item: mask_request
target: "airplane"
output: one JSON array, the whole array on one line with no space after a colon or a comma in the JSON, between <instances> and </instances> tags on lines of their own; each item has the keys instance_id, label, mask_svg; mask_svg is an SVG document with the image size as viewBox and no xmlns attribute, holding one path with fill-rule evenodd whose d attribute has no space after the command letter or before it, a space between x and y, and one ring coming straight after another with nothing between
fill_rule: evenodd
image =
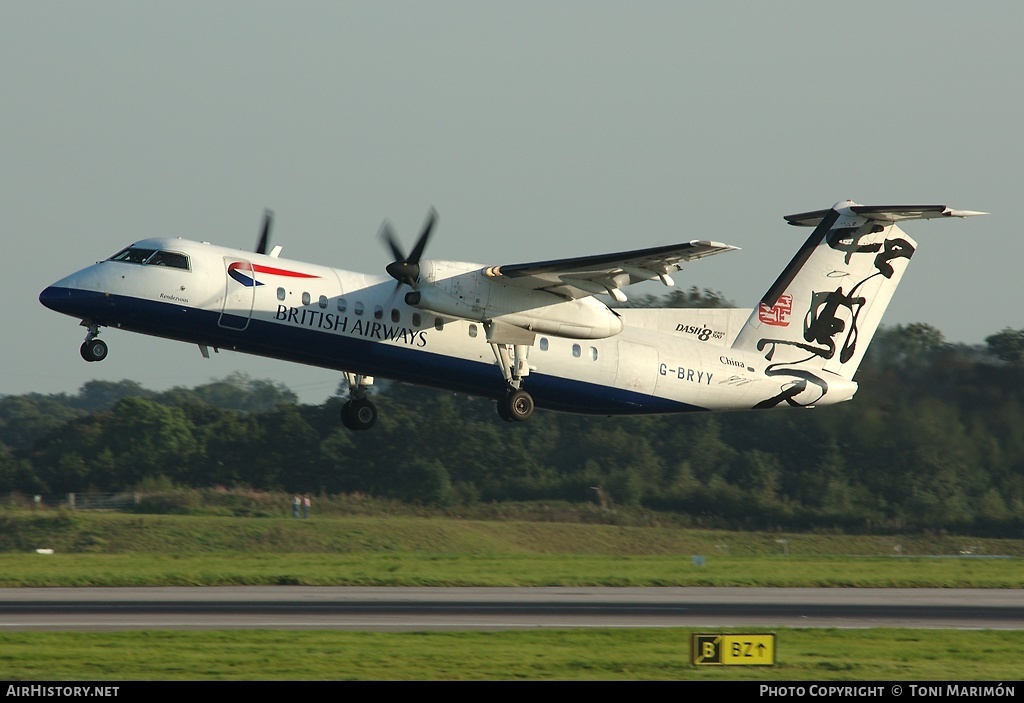
<instances>
[{"instance_id":1,"label":"airplane","mask_svg":"<svg viewBox=\"0 0 1024 703\"><path fill-rule=\"evenodd\" d=\"M45 307L79 319L88 332L79 352L87 362L103 361L109 353L99 329L108 327L196 344L204 357L223 349L337 370L344 374L350 396L341 409L341 424L355 432L372 428L379 414L367 391L376 377L493 398L499 417L512 423L528 420L536 408L607 416L825 406L851 400L859 387L853 376L917 245L898 225L905 220L976 216L988 213L952 209L943 205L865 206L845 199L830 208L785 216L790 225L814 228L795 256L753 308L627 308L605 304L598 294L625 303L624 287L648 280L674 286L672 275L691 262L738 248L714 241L700 240L601 255L504 265L421 259L438 217L432 209L411 251L406 254L387 220L378 233L394 258L379 276L280 258L281 246L268 250L273 213L265 210L255 252L177 238L146 238L47 287L38 297Z\"/></svg>"}]
</instances>

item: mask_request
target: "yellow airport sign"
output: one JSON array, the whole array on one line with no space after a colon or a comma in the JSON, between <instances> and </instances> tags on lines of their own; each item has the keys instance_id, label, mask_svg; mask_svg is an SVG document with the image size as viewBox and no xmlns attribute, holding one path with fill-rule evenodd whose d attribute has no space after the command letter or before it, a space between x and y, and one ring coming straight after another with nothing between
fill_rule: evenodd
<instances>
[{"instance_id":1,"label":"yellow airport sign","mask_svg":"<svg viewBox=\"0 0 1024 703\"><path fill-rule=\"evenodd\" d=\"M692 634L691 639L691 662L695 665L762 665L775 666L775 635L763 633L755 634L730 634Z\"/></svg>"}]
</instances>

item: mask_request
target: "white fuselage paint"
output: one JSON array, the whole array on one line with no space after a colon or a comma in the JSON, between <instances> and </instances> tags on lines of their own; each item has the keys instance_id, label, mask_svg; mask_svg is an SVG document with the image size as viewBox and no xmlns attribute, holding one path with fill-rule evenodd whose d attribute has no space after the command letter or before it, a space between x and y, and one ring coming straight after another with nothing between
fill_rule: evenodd
<instances>
[{"instance_id":1,"label":"white fuselage paint","mask_svg":"<svg viewBox=\"0 0 1024 703\"><path fill-rule=\"evenodd\" d=\"M413 370L429 353L455 363L481 365L483 380L467 390L464 378L447 378L439 372L417 382L498 397L505 388L482 324L412 307L403 298L410 289L385 276L373 276L181 239L151 239L134 245L176 252L188 256L189 270L102 260L54 284L46 292L101 294L93 298L133 302L89 313L86 308L53 309L105 325L183 341L381 377L398 376L377 365L375 348L401 353L401 364ZM623 391L653 400L622 412L672 412L671 403L682 404L675 410L747 410L759 401L776 394L795 378L764 376L766 361L762 356L729 348L750 310L624 309L613 312L622 330L606 329L587 335L560 336L537 330L537 341L529 350L530 375L526 380L527 391L539 376L591 385L608 392ZM464 280L440 284L450 296L479 265L431 262L430 277L441 282L446 265ZM609 309L593 297L574 301L581 310L598 310L592 319L584 319L578 328L593 328ZM374 343L347 347L351 355L338 357L317 350L330 348L331 335ZM830 389L822 404L851 399L857 384L846 381ZM495 301L510 314L539 314L512 300L514 292L502 291ZM304 329L303 353L281 347L277 341ZM207 322L194 329L185 321L203 313L202 320L218 320L215 330ZM261 285L246 286L227 274L231 265L242 279L254 277ZM470 306L482 310L489 304L473 291ZM562 310L552 318L554 325L573 325ZM569 404L558 409L589 410ZM552 406L539 397L537 407Z\"/></svg>"}]
</instances>

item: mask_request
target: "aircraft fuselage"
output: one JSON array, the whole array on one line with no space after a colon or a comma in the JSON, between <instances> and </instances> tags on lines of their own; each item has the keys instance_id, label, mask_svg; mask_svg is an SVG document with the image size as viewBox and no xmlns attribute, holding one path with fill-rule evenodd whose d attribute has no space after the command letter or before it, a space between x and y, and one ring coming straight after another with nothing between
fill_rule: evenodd
<instances>
[{"instance_id":1,"label":"aircraft fuselage","mask_svg":"<svg viewBox=\"0 0 1024 703\"><path fill-rule=\"evenodd\" d=\"M130 257L98 262L51 285L39 297L47 307L82 320L88 326L104 326L211 347L500 399L508 391L482 323L407 304L407 286L397 287L395 280L203 243L171 238L144 240L131 245L135 250L167 252L171 265L133 262ZM574 301L578 315L566 317L574 308L556 305L562 317L549 328L571 330L568 335L551 334L538 324L536 343L529 348L529 391L539 408L593 414L638 414L737 409L748 409L798 379L765 376L766 358L729 347L750 310L612 310L593 297ZM856 383L835 384L821 403L848 400L856 390ZM483 267L431 261L432 273L452 264L454 276L466 276ZM453 282L435 286L450 296ZM504 310L505 314L531 314L528 310Z\"/></svg>"}]
</instances>

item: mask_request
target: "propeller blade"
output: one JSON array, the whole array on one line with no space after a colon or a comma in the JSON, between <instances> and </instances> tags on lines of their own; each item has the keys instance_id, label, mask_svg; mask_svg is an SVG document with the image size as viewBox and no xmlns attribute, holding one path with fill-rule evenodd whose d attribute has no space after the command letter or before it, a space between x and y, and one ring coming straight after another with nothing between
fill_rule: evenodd
<instances>
[{"instance_id":1,"label":"propeller blade","mask_svg":"<svg viewBox=\"0 0 1024 703\"><path fill-rule=\"evenodd\" d=\"M263 218L263 222L261 232L255 252L263 255L267 253L267 249L273 217L273 213L270 209L265 209Z\"/></svg>"},{"instance_id":2,"label":"propeller blade","mask_svg":"<svg viewBox=\"0 0 1024 703\"><path fill-rule=\"evenodd\" d=\"M432 208L421 232L420 236L407 261L417 264L422 254L437 219L437 212Z\"/></svg>"},{"instance_id":3,"label":"propeller blade","mask_svg":"<svg viewBox=\"0 0 1024 703\"><path fill-rule=\"evenodd\" d=\"M389 247L395 260L402 261L406 259L405 254L403 253L389 222L385 221L382 225L380 232L380 237Z\"/></svg>"},{"instance_id":4,"label":"propeller blade","mask_svg":"<svg viewBox=\"0 0 1024 703\"><path fill-rule=\"evenodd\" d=\"M398 292L401 287L402 283L401 281L396 281L395 285L393 288L389 297L387 305L385 307L389 308L393 307L394 301Z\"/></svg>"},{"instance_id":5,"label":"propeller blade","mask_svg":"<svg viewBox=\"0 0 1024 703\"><path fill-rule=\"evenodd\" d=\"M437 219L437 212L432 208L416 243L409 256L405 256L389 223L385 221L381 228L380 236L388 245L395 259L386 266L387 273L399 283L404 283L414 288L420 274L419 261L428 241Z\"/></svg>"}]
</instances>

